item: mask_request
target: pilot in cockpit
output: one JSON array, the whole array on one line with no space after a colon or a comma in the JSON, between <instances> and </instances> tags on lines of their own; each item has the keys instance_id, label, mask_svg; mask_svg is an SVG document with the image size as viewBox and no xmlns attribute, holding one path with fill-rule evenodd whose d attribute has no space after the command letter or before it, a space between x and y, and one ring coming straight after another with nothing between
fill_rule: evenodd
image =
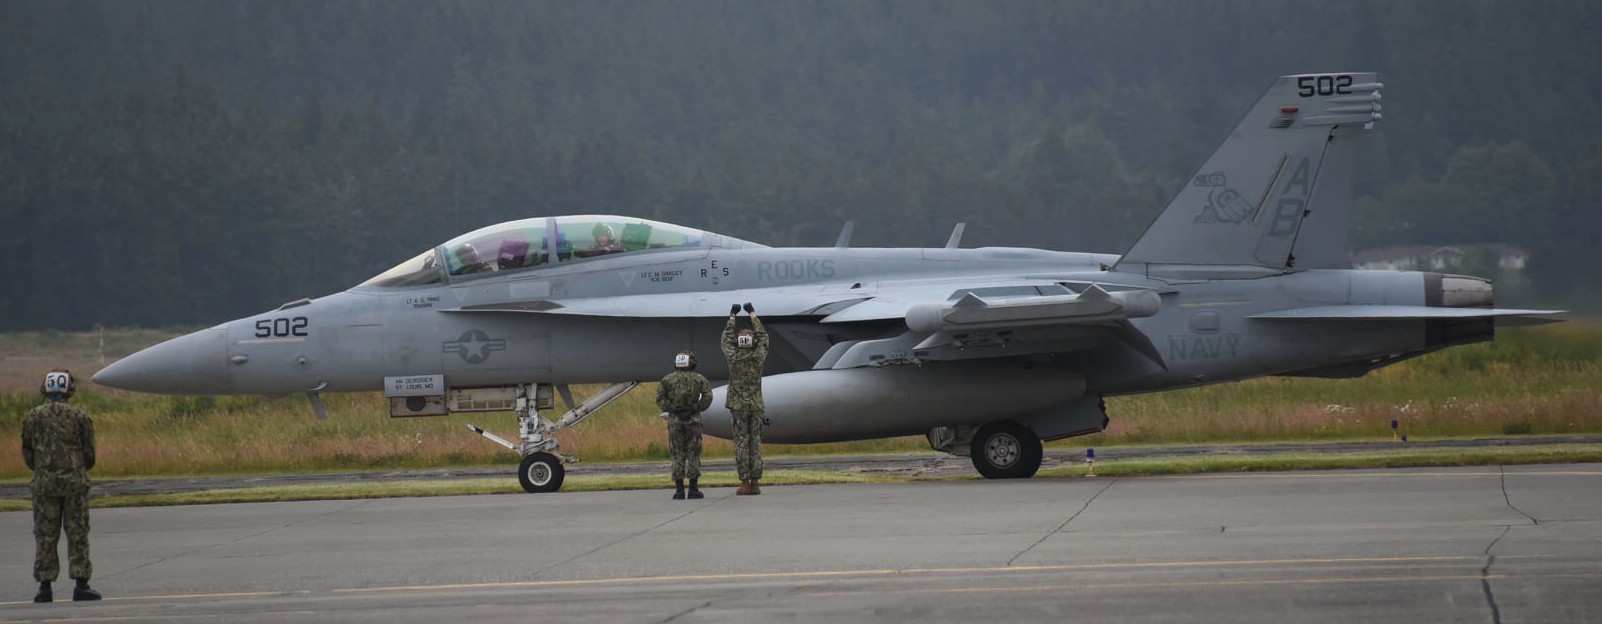
<instances>
[{"instance_id":1,"label":"pilot in cockpit","mask_svg":"<svg viewBox=\"0 0 1602 624\"><path fill-rule=\"evenodd\" d=\"M594 241L590 247L590 256L594 256L625 251L619 243L613 230L609 225L602 223L597 223L592 230Z\"/></svg>"},{"instance_id":2,"label":"pilot in cockpit","mask_svg":"<svg viewBox=\"0 0 1602 624\"><path fill-rule=\"evenodd\" d=\"M496 270L494 264L482 261L479 253L474 246L469 243L465 243L454 250L457 268L453 271L452 275L461 275L491 272Z\"/></svg>"}]
</instances>

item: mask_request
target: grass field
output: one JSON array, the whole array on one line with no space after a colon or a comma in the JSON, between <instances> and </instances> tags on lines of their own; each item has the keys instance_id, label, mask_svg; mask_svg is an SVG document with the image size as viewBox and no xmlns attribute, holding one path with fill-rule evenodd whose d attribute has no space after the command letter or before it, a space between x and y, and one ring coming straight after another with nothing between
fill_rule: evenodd
<instances>
[{"instance_id":1,"label":"grass field","mask_svg":"<svg viewBox=\"0 0 1602 624\"><path fill-rule=\"evenodd\" d=\"M1127 458L1099 464L1093 474L1086 464L1066 465L1043 469L1036 479L1163 476L1250 472L1346 469L1355 477L1370 469L1602 462L1602 444L1548 444L1511 447L1459 448L1425 448L1401 446L1371 451L1309 454L1292 451L1254 456L1196 456L1173 458ZM419 480L388 482L353 481L302 485L283 485L156 493L98 495L90 499L92 508L147 506L502 494L520 494L524 492L514 480L501 477L459 480ZM905 477L856 471L770 470L764 475L764 487L829 483L873 483L942 480L977 480L977 474L927 477ZM566 492L636 489L666 489L670 486L660 474L598 475L570 473L562 489ZM702 474L702 488L733 487L737 481L736 473L713 471ZM26 499L0 499L0 512L29 510L32 503Z\"/></svg>"},{"instance_id":2,"label":"grass field","mask_svg":"<svg viewBox=\"0 0 1602 624\"><path fill-rule=\"evenodd\" d=\"M1602 433L1602 323L1573 321L1544 327L1503 331L1496 343L1458 347L1389 367L1355 380L1273 378L1107 400L1112 426L1104 433L1054 443L1069 447L1141 444L1390 439L1393 418L1411 439L1536 434ZM269 399L254 397L159 397L88 388L73 401L95 417L101 455L95 474L106 477L312 471L516 463L517 456L465 429L469 421L510 438L516 422L509 414L454 415L434 418L390 419L381 395L328 395L329 420L316 421L304 397ZM98 368L102 352L107 362L174 333L145 330L107 331L103 352L98 333L31 333L0 336L0 437L17 441L22 414L38 402L37 381L52 366L66 364L83 379ZM666 434L652 402L653 388L646 384L561 437L564 449L589 461L666 460ZM921 436L843 444L765 447L767 454L883 453L927 450ZM0 478L23 478L27 473L16 442L0 444ZM705 454L712 458L732 456L731 444L709 438Z\"/></svg>"}]
</instances>

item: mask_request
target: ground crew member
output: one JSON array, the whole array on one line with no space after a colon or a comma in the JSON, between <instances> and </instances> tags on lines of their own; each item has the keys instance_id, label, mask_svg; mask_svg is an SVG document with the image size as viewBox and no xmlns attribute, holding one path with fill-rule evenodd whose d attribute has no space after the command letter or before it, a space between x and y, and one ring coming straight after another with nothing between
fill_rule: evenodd
<instances>
[{"instance_id":1,"label":"ground crew member","mask_svg":"<svg viewBox=\"0 0 1602 624\"><path fill-rule=\"evenodd\" d=\"M67 370L56 369L45 376L39 390L47 402L28 411L23 423L22 448L25 464L34 473L31 483L36 551L34 578L40 585L34 602L53 601L52 583L59 575L58 541L64 527L67 536L71 578L77 582L73 595L74 601L101 600L101 595L87 585L92 572L89 552L88 535L90 528L87 502L90 483L87 473L96 463L93 423L83 411L66 403L75 391L75 382Z\"/></svg>"},{"instance_id":2,"label":"ground crew member","mask_svg":"<svg viewBox=\"0 0 1602 624\"><path fill-rule=\"evenodd\" d=\"M731 377L724 406L731 411L737 470L741 483L736 495L760 495L759 481L762 475L761 434L765 416L761 387L762 374L768 351L768 336L751 303L747 302L742 307L750 316L753 328L735 331L740 304L734 305L722 335L722 350L728 362Z\"/></svg>"},{"instance_id":3,"label":"ground crew member","mask_svg":"<svg viewBox=\"0 0 1602 624\"><path fill-rule=\"evenodd\" d=\"M675 370L660 381L655 401L668 422L669 447L672 459L672 476L675 486L674 500L705 498L698 488L702 447L702 412L712 405L712 386L705 376L695 372L696 362L693 352L685 351L676 354L674 361ZM687 496L684 481L689 478L689 490Z\"/></svg>"}]
</instances>

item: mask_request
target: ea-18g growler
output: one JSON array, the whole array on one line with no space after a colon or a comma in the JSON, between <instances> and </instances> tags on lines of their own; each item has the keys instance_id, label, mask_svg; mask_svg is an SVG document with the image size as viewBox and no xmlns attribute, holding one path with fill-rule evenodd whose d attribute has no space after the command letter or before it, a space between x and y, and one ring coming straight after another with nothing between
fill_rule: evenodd
<instances>
[{"instance_id":1,"label":"ea-18g growler","mask_svg":"<svg viewBox=\"0 0 1602 624\"><path fill-rule=\"evenodd\" d=\"M516 411L520 425L516 442L472 428L524 456L518 478L528 492L557 490L565 474L556 431L573 425L641 382L659 379L678 350L694 349L708 378L727 378L718 342L731 303L753 302L771 334L764 390L770 443L814 443L923 434L935 449L968 457L986 478L1029 478L1040 467L1041 442L1102 431L1108 423L1103 398L1268 376L1349 377L1448 346L1491 340L1499 323L1549 321L1552 311L1496 309L1489 280L1428 272L1350 270L1346 236L1353 172L1362 139L1380 117L1380 84L1373 73L1329 73L1280 77L1128 251L1118 255L1011 248L961 248L961 225L942 248L852 248L848 228L832 248L774 248L698 229L625 216L594 215L529 218L486 227L446 241L342 293L301 301L164 342L116 362L93 377L98 384L142 392L201 395L306 393L321 417L320 393L384 391L396 417L467 411ZM731 426L719 389L704 430L728 438ZM584 401L575 401L570 384L611 384Z\"/></svg>"}]
</instances>

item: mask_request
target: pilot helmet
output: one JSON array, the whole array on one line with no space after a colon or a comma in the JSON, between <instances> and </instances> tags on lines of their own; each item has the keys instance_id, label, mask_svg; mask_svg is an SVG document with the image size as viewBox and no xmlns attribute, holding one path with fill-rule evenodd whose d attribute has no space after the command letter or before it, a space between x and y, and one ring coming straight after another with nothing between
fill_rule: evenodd
<instances>
[{"instance_id":1,"label":"pilot helmet","mask_svg":"<svg viewBox=\"0 0 1602 624\"><path fill-rule=\"evenodd\" d=\"M755 347L755 337L753 331L748 329L742 329L737 336L737 347L744 349L750 349Z\"/></svg>"},{"instance_id":2,"label":"pilot helmet","mask_svg":"<svg viewBox=\"0 0 1602 624\"><path fill-rule=\"evenodd\" d=\"M458 260L463 264L474 264L480 262L480 257L476 248L471 243L465 243L456 249L456 255Z\"/></svg>"},{"instance_id":3,"label":"pilot helmet","mask_svg":"<svg viewBox=\"0 0 1602 624\"><path fill-rule=\"evenodd\" d=\"M696 366L696 358L692 351L681 351L674 356L674 367L679 370L683 370L687 371L694 370Z\"/></svg>"},{"instance_id":4,"label":"pilot helmet","mask_svg":"<svg viewBox=\"0 0 1602 624\"><path fill-rule=\"evenodd\" d=\"M592 230L592 235L597 241L603 238L610 239L615 239L615 235L613 229L608 225L604 223L597 223Z\"/></svg>"},{"instance_id":5,"label":"pilot helmet","mask_svg":"<svg viewBox=\"0 0 1602 624\"><path fill-rule=\"evenodd\" d=\"M45 375L40 387L40 393L51 400L65 400L71 397L75 392L75 382L69 371L65 369L55 369Z\"/></svg>"}]
</instances>

